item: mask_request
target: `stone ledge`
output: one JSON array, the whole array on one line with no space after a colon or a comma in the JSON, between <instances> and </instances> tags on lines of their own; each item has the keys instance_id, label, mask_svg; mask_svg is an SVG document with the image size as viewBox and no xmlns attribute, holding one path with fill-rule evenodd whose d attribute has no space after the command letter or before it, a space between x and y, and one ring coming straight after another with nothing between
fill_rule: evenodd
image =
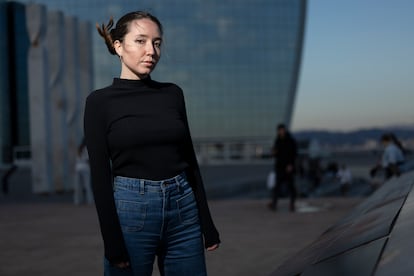
<instances>
[{"instance_id":1,"label":"stone ledge","mask_svg":"<svg viewBox=\"0 0 414 276\"><path fill-rule=\"evenodd\" d=\"M414 182L414 171L392 179L382 186L373 194L356 207L351 213L332 226L311 244L289 259L270 275L276 276L291 275L311 276L316 275L321 276L330 275L409 275L414 272L414 263L410 260L414 250L414 241L411 234L414 227L414 193L411 193Z\"/></svg>"}]
</instances>

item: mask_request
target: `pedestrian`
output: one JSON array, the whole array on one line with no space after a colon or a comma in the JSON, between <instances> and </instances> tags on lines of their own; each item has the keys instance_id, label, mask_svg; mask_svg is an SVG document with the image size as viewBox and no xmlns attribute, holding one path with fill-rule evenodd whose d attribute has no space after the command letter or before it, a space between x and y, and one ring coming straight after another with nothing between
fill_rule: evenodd
<instances>
[{"instance_id":1,"label":"pedestrian","mask_svg":"<svg viewBox=\"0 0 414 276\"><path fill-rule=\"evenodd\" d=\"M78 147L77 151L75 167L75 172L74 195L74 204L78 205L84 202L88 204L93 204L93 198L90 180L90 175L89 160L88 153L86 149L85 139L82 139L82 141Z\"/></svg>"},{"instance_id":2,"label":"pedestrian","mask_svg":"<svg viewBox=\"0 0 414 276\"><path fill-rule=\"evenodd\" d=\"M340 184L341 195L344 196L348 193L351 183L352 179L352 175L350 171L346 165L344 164L343 164L338 171L336 175L337 178Z\"/></svg>"},{"instance_id":3,"label":"pedestrian","mask_svg":"<svg viewBox=\"0 0 414 276\"><path fill-rule=\"evenodd\" d=\"M402 149L401 151L402 146L397 145L395 142L395 137L391 134L384 134L381 138L381 142L384 148L381 160L381 165L385 172L385 178L388 179L394 176L400 176L401 172L399 167L404 164L405 159Z\"/></svg>"},{"instance_id":4,"label":"pedestrian","mask_svg":"<svg viewBox=\"0 0 414 276\"><path fill-rule=\"evenodd\" d=\"M217 249L220 241L218 232L212 220L190 134L186 113L183 91L175 84L157 82L150 77L160 58L163 39L163 29L159 20L148 12L137 11L123 15L113 27L112 17L107 25L97 26L98 31L104 39L110 53L118 56L121 64L120 78L115 78L110 86L93 92L88 97L86 102L84 123L86 142L89 155L94 197L104 243L105 255L104 271L106 275L151 275L154 261L156 256L161 275L206 275L204 248L210 251Z\"/></svg>"},{"instance_id":5,"label":"pedestrian","mask_svg":"<svg viewBox=\"0 0 414 276\"><path fill-rule=\"evenodd\" d=\"M275 158L275 162L274 166L276 174L276 185L273 190L271 203L269 205L270 210L277 210L278 198L282 190L282 188L285 184L287 186L290 196L290 211L295 211L296 190L294 178L295 174L295 165L297 154L297 145L295 140L287 129L284 124L279 124L277 127L277 134L272 151L273 155Z\"/></svg>"}]
</instances>

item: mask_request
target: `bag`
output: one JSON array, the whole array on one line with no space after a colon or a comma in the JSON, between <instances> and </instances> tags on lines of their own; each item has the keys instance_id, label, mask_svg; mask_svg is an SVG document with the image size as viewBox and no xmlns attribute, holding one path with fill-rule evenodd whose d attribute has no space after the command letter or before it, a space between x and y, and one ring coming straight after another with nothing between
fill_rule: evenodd
<instances>
[{"instance_id":1,"label":"bag","mask_svg":"<svg viewBox=\"0 0 414 276\"><path fill-rule=\"evenodd\" d=\"M274 189L274 188L276 185L276 173L274 171L270 171L267 177L267 188L270 190Z\"/></svg>"}]
</instances>

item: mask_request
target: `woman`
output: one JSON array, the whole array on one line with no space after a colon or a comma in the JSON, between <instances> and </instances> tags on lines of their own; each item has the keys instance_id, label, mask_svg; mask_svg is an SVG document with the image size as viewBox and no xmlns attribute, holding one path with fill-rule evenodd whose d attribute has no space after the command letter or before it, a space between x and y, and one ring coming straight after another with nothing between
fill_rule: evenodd
<instances>
[{"instance_id":1,"label":"woman","mask_svg":"<svg viewBox=\"0 0 414 276\"><path fill-rule=\"evenodd\" d=\"M99 33L104 39L110 53L119 56L121 64L120 78L115 78L110 86L93 92L87 97L84 122L86 140L90 161L93 192L105 248L105 275L151 275L155 255L162 275L206 275L204 252L202 234L204 235L204 247L209 251L216 250L220 242L218 233L211 218L189 130L183 94L182 90L175 84L155 82L150 76L160 58L162 39L162 26L158 19L149 13L139 11L126 14L119 20L114 29L112 18L107 25L97 26Z\"/></svg>"}]
</instances>

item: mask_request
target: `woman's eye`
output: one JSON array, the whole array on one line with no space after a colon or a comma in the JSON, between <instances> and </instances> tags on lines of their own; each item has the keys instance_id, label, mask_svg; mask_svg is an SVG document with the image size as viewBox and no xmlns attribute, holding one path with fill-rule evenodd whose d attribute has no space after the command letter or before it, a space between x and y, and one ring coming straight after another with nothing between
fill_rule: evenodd
<instances>
[{"instance_id":1,"label":"woman's eye","mask_svg":"<svg viewBox=\"0 0 414 276\"><path fill-rule=\"evenodd\" d=\"M160 48L161 46L161 42L155 42L154 45L155 47Z\"/></svg>"},{"instance_id":2,"label":"woman's eye","mask_svg":"<svg viewBox=\"0 0 414 276\"><path fill-rule=\"evenodd\" d=\"M145 40L139 39L138 38L135 42L139 44L144 44L145 42Z\"/></svg>"}]
</instances>

